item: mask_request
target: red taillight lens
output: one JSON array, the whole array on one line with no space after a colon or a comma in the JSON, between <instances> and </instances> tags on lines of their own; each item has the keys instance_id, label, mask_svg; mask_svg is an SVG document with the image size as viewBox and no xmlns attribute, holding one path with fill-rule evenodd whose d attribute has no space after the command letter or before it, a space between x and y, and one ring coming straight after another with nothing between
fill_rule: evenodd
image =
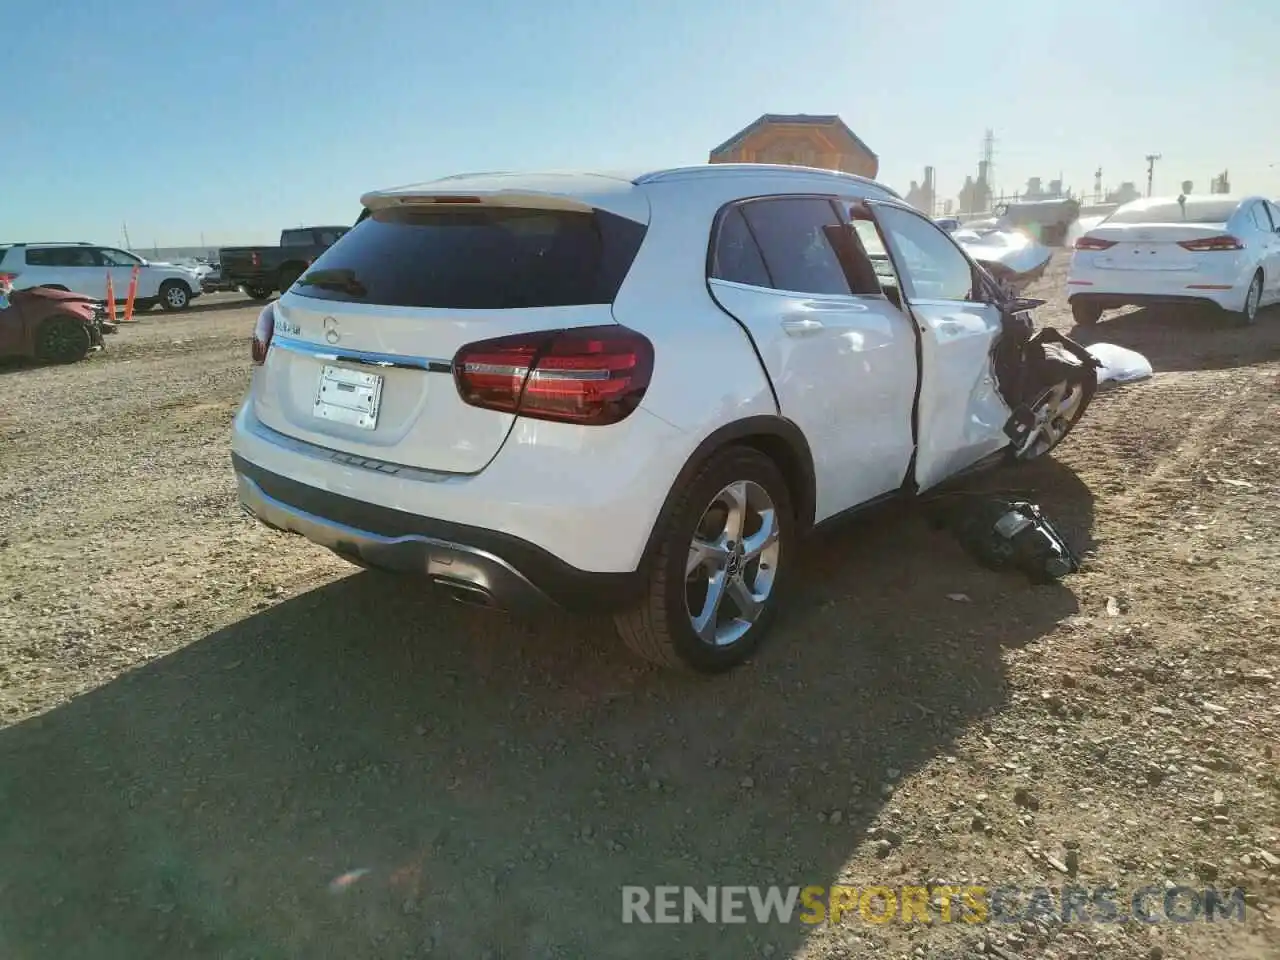
<instances>
[{"instance_id":1,"label":"red taillight lens","mask_svg":"<svg viewBox=\"0 0 1280 960\"><path fill-rule=\"evenodd\" d=\"M252 251L250 257L251 265L255 267L261 267L261 255L256 251Z\"/></svg>"},{"instance_id":2,"label":"red taillight lens","mask_svg":"<svg viewBox=\"0 0 1280 960\"><path fill-rule=\"evenodd\" d=\"M1238 238L1230 235L1222 235L1212 237L1183 241L1179 241L1178 245L1189 251L1196 252L1223 251L1236 251L1244 249L1244 246Z\"/></svg>"},{"instance_id":3,"label":"red taillight lens","mask_svg":"<svg viewBox=\"0 0 1280 960\"><path fill-rule=\"evenodd\" d=\"M1116 241L1112 241L1085 236L1077 239L1074 245L1074 249L1080 251L1098 251L1108 249L1116 245Z\"/></svg>"},{"instance_id":4,"label":"red taillight lens","mask_svg":"<svg viewBox=\"0 0 1280 960\"><path fill-rule=\"evenodd\" d=\"M606 425L621 421L637 407L649 385L653 367L653 346L645 336L621 326L613 325L517 335L468 344L459 351L453 362L455 382L463 401L471 405L531 418L589 425Z\"/></svg>"},{"instance_id":5,"label":"red taillight lens","mask_svg":"<svg viewBox=\"0 0 1280 960\"><path fill-rule=\"evenodd\" d=\"M270 304L261 311L255 325L251 348L252 360L255 365L262 365L265 361L274 332L275 304Z\"/></svg>"}]
</instances>

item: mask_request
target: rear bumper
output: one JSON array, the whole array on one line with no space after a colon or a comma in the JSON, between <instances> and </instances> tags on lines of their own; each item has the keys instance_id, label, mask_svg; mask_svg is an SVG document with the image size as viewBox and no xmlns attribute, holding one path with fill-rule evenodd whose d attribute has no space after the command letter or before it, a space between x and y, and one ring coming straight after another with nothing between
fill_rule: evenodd
<instances>
[{"instance_id":1,"label":"rear bumper","mask_svg":"<svg viewBox=\"0 0 1280 960\"><path fill-rule=\"evenodd\" d=\"M1092 305L1102 309L1118 309L1131 306L1145 307L1164 306L1213 306L1226 310L1238 309L1243 304L1237 304L1233 291L1189 291L1179 294L1154 293L1150 294L1095 292L1082 287L1078 292L1068 292L1068 302Z\"/></svg>"},{"instance_id":2,"label":"rear bumper","mask_svg":"<svg viewBox=\"0 0 1280 960\"><path fill-rule=\"evenodd\" d=\"M1144 270L1101 269L1079 259L1083 255L1078 252L1067 277L1067 295L1070 302L1090 303L1108 309L1130 306L1187 305L1212 304L1226 310L1237 311L1242 309L1252 276L1252 265L1228 255L1226 259L1205 264L1200 269L1170 271Z\"/></svg>"},{"instance_id":3,"label":"rear bumper","mask_svg":"<svg viewBox=\"0 0 1280 960\"><path fill-rule=\"evenodd\" d=\"M642 596L646 580L640 570L628 573L601 573L578 570L536 545L499 532L421 516L349 498L269 472L233 452L232 456L241 507L272 529L298 534L360 565L393 572L419 575L452 591L456 597L497 608L531 613L558 607L575 610L610 611L633 603Z\"/></svg>"},{"instance_id":4,"label":"rear bumper","mask_svg":"<svg viewBox=\"0 0 1280 960\"><path fill-rule=\"evenodd\" d=\"M233 274L225 274L222 283L232 289L236 289L242 286L252 289L256 288L275 291L279 278L277 271L238 271Z\"/></svg>"}]
</instances>

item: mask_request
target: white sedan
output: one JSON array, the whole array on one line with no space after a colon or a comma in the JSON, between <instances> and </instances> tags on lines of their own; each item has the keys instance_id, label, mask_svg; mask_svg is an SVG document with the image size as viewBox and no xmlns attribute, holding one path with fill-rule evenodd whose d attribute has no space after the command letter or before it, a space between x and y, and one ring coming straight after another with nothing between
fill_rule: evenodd
<instances>
[{"instance_id":1,"label":"white sedan","mask_svg":"<svg viewBox=\"0 0 1280 960\"><path fill-rule=\"evenodd\" d=\"M1212 195L1145 199L1126 204L1077 239L1068 278L1068 297L1076 324L1095 325L1106 309L1164 304L1213 305L1238 317L1242 323L1253 324L1260 308L1280 300L1280 208L1265 198Z\"/></svg>"}]
</instances>

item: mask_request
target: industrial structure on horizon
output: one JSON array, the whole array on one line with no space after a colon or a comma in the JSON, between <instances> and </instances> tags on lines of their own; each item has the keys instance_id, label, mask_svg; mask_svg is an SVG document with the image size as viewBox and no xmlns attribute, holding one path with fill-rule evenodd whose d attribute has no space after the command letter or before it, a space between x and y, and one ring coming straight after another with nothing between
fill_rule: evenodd
<instances>
[{"instance_id":1,"label":"industrial structure on horizon","mask_svg":"<svg viewBox=\"0 0 1280 960\"><path fill-rule=\"evenodd\" d=\"M710 151L709 163L752 162L788 164L832 169L875 178L879 169L879 156L837 115L765 114ZM1003 203L1070 198L1096 206L1119 205L1141 198L1144 194L1135 181L1127 180L1112 188L1105 187L1102 168L1095 170L1091 195L1065 187L1062 175L1045 183L1041 177L1029 177L1024 190L1007 195L994 189L995 134L992 129L985 130L976 175L967 175L955 201L938 197L936 167L925 166L922 181L912 180L904 196L908 203L931 215L975 215L989 212ZM1230 193L1230 186L1226 170L1210 181L1209 193ZM1147 155L1148 195L1158 154Z\"/></svg>"}]
</instances>

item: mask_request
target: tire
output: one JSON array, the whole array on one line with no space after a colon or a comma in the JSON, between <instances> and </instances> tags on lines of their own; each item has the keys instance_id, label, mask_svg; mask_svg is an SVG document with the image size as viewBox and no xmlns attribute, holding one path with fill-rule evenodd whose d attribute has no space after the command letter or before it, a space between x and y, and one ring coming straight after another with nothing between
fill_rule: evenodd
<instances>
[{"instance_id":1,"label":"tire","mask_svg":"<svg viewBox=\"0 0 1280 960\"><path fill-rule=\"evenodd\" d=\"M242 286L237 288L248 297L256 301L263 301L268 300L271 296L273 291L260 288L251 288Z\"/></svg>"},{"instance_id":2,"label":"tire","mask_svg":"<svg viewBox=\"0 0 1280 960\"><path fill-rule=\"evenodd\" d=\"M174 280L168 280L161 285L159 302L163 309L170 312L186 310L190 305L191 291L185 282Z\"/></svg>"},{"instance_id":3,"label":"tire","mask_svg":"<svg viewBox=\"0 0 1280 960\"><path fill-rule=\"evenodd\" d=\"M1030 406L1033 411L1040 411L1047 403L1056 403L1060 409L1063 401L1069 398L1073 389L1080 391L1068 413L1050 417L1047 410L1045 422L1021 447L1012 451L1013 460L1024 463L1044 458L1065 440L1075 425L1079 423L1096 393L1096 382L1091 378L1073 386L1067 381L1062 381L1044 390ZM1065 396L1058 398L1058 391L1065 391Z\"/></svg>"},{"instance_id":4,"label":"tire","mask_svg":"<svg viewBox=\"0 0 1280 960\"><path fill-rule=\"evenodd\" d=\"M1079 326L1094 326L1100 321L1103 310L1091 304L1074 301L1071 305L1072 316L1075 324Z\"/></svg>"},{"instance_id":5,"label":"tire","mask_svg":"<svg viewBox=\"0 0 1280 960\"><path fill-rule=\"evenodd\" d=\"M36 355L39 360L49 363L63 364L76 362L84 358L92 345L92 334L79 319L63 315L55 315L46 319L38 328L36 340Z\"/></svg>"},{"instance_id":6,"label":"tire","mask_svg":"<svg viewBox=\"0 0 1280 960\"><path fill-rule=\"evenodd\" d=\"M722 673L739 665L753 654L770 629L794 559L795 527L792 496L781 472L770 458L748 446L730 446L713 455L684 489L676 493L676 501L659 533L659 548L653 560L646 596L637 606L614 616L619 635L633 652L657 664L706 674ZM712 570L718 570L723 584L725 562L737 572L722 589L720 605L708 622L710 634L720 625L718 643L703 639L695 630L691 604L705 617ZM742 534L728 553L707 550L713 542L725 545L728 513L723 507L732 499L744 505ZM724 614L744 612L734 598L745 591L761 600L757 614L748 622L737 616L727 623ZM772 508L774 538L765 536L765 517L757 510ZM704 545L702 562L690 568L695 538ZM755 560L750 559L751 547L744 553L743 545L756 540Z\"/></svg>"},{"instance_id":7,"label":"tire","mask_svg":"<svg viewBox=\"0 0 1280 960\"><path fill-rule=\"evenodd\" d=\"M1261 298L1264 281L1262 271L1260 270L1255 273L1248 290L1243 308L1234 315L1238 326L1251 326L1256 324Z\"/></svg>"}]
</instances>

